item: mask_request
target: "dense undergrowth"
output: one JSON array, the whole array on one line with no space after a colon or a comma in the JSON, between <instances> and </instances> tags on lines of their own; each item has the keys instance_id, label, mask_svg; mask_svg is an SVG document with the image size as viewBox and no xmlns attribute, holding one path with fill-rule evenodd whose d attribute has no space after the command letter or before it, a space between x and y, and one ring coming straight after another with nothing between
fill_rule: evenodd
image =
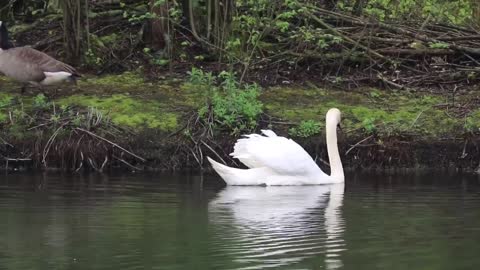
<instances>
[{"instance_id":1,"label":"dense undergrowth","mask_svg":"<svg viewBox=\"0 0 480 270\"><path fill-rule=\"evenodd\" d=\"M413 70L425 68L435 71L434 65L443 64L438 58L447 63L476 66L475 61L465 64L469 57L478 57L464 48L474 47L474 40L462 35L475 35L478 22L478 5L475 1L463 0L450 1L440 0L401 1L365 0L312 1L308 0L242 1L213 1L191 0L177 1L153 0L90 1L88 20L88 43L80 61L83 70L98 73L117 73L141 69L152 81L165 76L165 71L184 75L194 64L217 74L223 70L235 71L240 82L247 80L263 84L278 84L310 81L345 85L351 83L361 84L412 87L397 79L402 77L411 78L414 74L408 74ZM57 1L40 1L46 5L25 3L23 11L16 10L11 17L12 30L19 45L31 45L63 59L68 55L62 34L62 5ZM464 78L463 83L476 82L476 70L452 69L452 73L461 72L452 79ZM439 87L430 83L432 78L416 79L414 86ZM151 28L159 24L163 32ZM428 63L418 69L418 63ZM441 68L453 68L449 64Z\"/></svg>"}]
</instances>

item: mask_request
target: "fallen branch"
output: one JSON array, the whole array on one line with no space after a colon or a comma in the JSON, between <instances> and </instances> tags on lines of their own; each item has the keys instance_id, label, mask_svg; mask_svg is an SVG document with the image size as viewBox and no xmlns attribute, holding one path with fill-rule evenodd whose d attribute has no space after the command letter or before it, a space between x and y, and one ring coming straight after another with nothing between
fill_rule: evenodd
<instances>
[{"instance_id":1,"label":"fallen branch","mask_svg":"<svg viewBox=\"0 0 480 270\"><path fill-rule=\"evenodd\" d=\"M387 79L379 73L378 72L377 77L378 79L386 84L394 87L395 88L401 89L412 90L407 87L394 82Z\"/></svg>"},{"instance_id":2,"label":"fallen branch","mask_svg":"<svg viewBox=\"0 0 480 270\"><path fill-rule=\"evenodd\" d=\"M348 149L345 153L345 155L348 155L350 151L351 151L358 146L364 142L365 142L373 137L373 135L371 135L367 137L358 142Z\"/></svg>"},{"instance_id":3,"label":"fallen branch","mask_svg":"<svg viewBox=\"0 0 480 270\"><path fill-rule=\"evenodd\" d=\"M144 162L146 161L145 159L129 151L117 144L111 141L96 134L82 128L78 128L77 126L76 130L84 132L88 134L104 141L110 144L115 147L116 147L125 152L140 160Z\"/></svg>"},{"instance_id":4,"label":"fallen branch","mask_svg":"<svg viewBox=\"0 0 480 270\"><path fill-rule=\"evenodd\" d=\"M369 53L369 54L374 56L383 60L387 60L387 58L380 54L363 45L341 33L336 30L331 26L326 23L321 19L313 14L307 11L306 14L310 17L335 35L341 37L345 40L354 45L356 45L360 48L363 49Z\"/></svg>"},{"instance_id":5,"label":"fallen branch","mask_svg":"<svg viewBox=\"0 0 480 270\"><path fill-rule=\"evenodd\" d=\"M117 160L128 166L133 169L140 171L142 170L142 169L131 164L123 159L118 157L114 155L112 157Z\"/></svg>"},{"instance_id":6,"label":"fallen branch","mask_svg":"<svg viewBox=\"0 0 480 270\"><path fill-rule=\"evenodd\" d=\"M227 164L226 163L218 153L211 147L202 140L201 139L201 143L205 146L219 158L223 163L223 164Z\"/></svg>"},{"instance_id":7,"label":"fallen branch","mask_svg":"<svg viewBox=\"0 0 480 270\"><path fill-rule=\"evenodd\" d=\"M65 126L63 125L58 128L57 129L52 135L47 142L45 146L43 151L42 162L43 163L46 168L47 166L46 159L50 150L51 146L52 146L54 141L56 137L63 128Z\"/></svg>"},{"instance_id":8,"label":"fallen branch","mask_svg":"<svg viewBox=\"0 0 480 270\"><path fill-rule=\"evenodd\" d=\"M380 49L376 51L385 55L407 56L439 56L452 55L456 53L454 50L446 49L413 49L394 48L390 48L386 49Z\"/></svg>"}]
</instances>

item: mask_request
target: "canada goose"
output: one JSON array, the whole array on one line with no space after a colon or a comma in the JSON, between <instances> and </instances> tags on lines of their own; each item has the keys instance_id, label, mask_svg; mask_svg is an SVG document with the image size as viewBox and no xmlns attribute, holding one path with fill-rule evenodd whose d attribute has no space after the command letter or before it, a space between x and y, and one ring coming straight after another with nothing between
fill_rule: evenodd
<instances>
[{"instance_id":1,"label":"canada goose","mask_svg":"<svg viewBox=\"0 0 480 270\"><path fill-rule=\"evenodd\" d=\"M0 20L0 72L9 77L23 83L22 89L22 93L24 92L27 84L38 86L50 85L66 81L71 82L76 84L76 77L80 77L76 70L71 66L55 59L52 57L44 53L30 47L13 47L8 38L8 31L4 23Z\"/></svg>"}]
</instances>

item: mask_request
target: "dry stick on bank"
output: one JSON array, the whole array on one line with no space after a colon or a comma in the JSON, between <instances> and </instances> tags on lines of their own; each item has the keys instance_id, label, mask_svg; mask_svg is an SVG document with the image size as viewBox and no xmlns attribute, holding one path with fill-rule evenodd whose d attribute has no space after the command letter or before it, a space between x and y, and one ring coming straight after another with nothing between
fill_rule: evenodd
<instances>
[{"instance_id":1,"label":"dry stick on bank","mask_svg":"<svg viewBox=\"0 0 480 270\"><path fill-rule=\"evenodd\" d=\"M347 155L354 149L358 146L365 142L373 137L373 135L371 135L361 140L349 148L345 153L345 155Z\"/></svg>"},{"instance_id":2,"label":"dry stick on bank","mask_svg":"<svg viewBox=\"0 0 480 270\"><path fill-rule=\"evenodd\" d=\"M76 130L84 132L90 135L106 142L110 144L115 147L119 148L119 149L144 162L146 161L145 159L129 151L115 143L94 133L89 131L82 128L78 128L77 126Z\"/></svg>"},{"instance_id":3,"label":"dry stick on bank","mask_svg":"<svg viewBox=\"0 0 480 270\"><path fill-rule=\"evenodd\" d=\"M55 139L61 130L64 128L65 124L55 130L55 131L49 139L46 144L43 151L42 161L42 165L43 163L46 168L47 166L47 164L46 159L50 150L50 149L53 144L55 140Z\"/></svg>"},{"instance_id":4,"label":"dry stick on bank","mask_svg":"<svg viewBox=\"0 0 480 270\"><path fill-rule=\"evenodd\" d=\"M395 88L409 90L409 91L413 91L413 90L403 85L401 85L397 83L391 81L386 78L380 73L378 73L377 76L378 79L386 84Z\"/></svg>"},{"instance_id":5,"label":"dry stick on bank","mask_svg":"<svg viewBox=\"0 0 480 270\"><path fill-rule=\"evenodd\" d=\"M306 4L308 16L328 31L340 37L353 47L357 46L360 50L356 53L347 54L345 50L353 51L354 49L345 48L327 53L322 53L316 50L306 50L302 53L289 53L294 57L301 57L307 59L318 59L335 64L336 59L345 59L361 64L369 60L375 63L367 67L359 65L363 70L353 69L356 73L348 81L356 83L356 80L365 80L369 82L380 82L398 89L409 89L413 86L428 86L439 87L443 84L462 83L468 84L479 79L477 73L480 73L480 51L479 32L455 26L445 25L422 21L409 21L409 25L396 23L381 22L371 18L358 17L331 11ZM370 35L364 35L360 29L369 28ZM376 54L379 54L387 59L381 58ZM339 71L337 67L337 77Z\"/></svg>"},{"instance_id":6,"label":"dry stick on bank","mask_svg":"<svg viewBox=\"0 0 480 270\"><path fill-rule=\"evenodd\" d=\"M112 157L117 160L121 162L131 168L135 170L137 170L141 171L142 169L133 165L121 158L116 156L117 155L113 155Z\"/></svg>"},{"instance_id":7,"label":"dry stick on bank","mask_svg":"<svg viewBox=\"0 0 480 270\"><path fill-rule=\"evenodd\" d=\"M199 141L205 146L212 152L225 164L226 164L226 163L220 155L210 146L202 140Z\"/></svg>"},{"instance_id":8,"label":"dry stick on bank","mask_svg":"<svg viewBox=\"0 0 480 270\"><path fill-rule=\"evenodd\" d=\"M336 30L321 19L313 14L309 12L305 13L310 16L313 20L317 22L335 35L341 37L345 40L352 44L357 46L362 49L366 51L371 55L383 60L388 60L386 57L371 49L361 44Z\"/></svg>"},{"instance_id":9,"label":"dry stick on bank","mask_svg":"<svg viewBox=\"0 0 480 270\"><path fill-rule=\"evenodd\" d=\"M194 144L191 146L183 145L187 148L186 151L190 153L193 157L197 163L199 167L203 167L205 152L204 154L205 148L216 156L220 160L225 164L227 164L224 158L229 156L220 145L219 141L214 140L213 126L215 119L214 121L213 110L208 110L208 115L203 121L197 111L192 114L187 122L186 126L182 128L191 131L186 134L190 142ZM238 165L233 159L229 159L233 164ZM222 154L214 149L219 149Z\"/></svg>"},{"instance_id":10,"label":"dry stick on bank","mask_svg":"<svg viewBox=\"0 0 480 270\"><path fill-rule=\"evenodd\" d=\"M361 18L354 17L326 10L312 6L309 7L321 13L329 15L341 20L346 21L354 25L377 27L394 33L406 35L418 40L430 43L437 43L451 41L471 40L480 39L480 35L476 34L462 37L447 37L431 38L426 35L421 33L421 28L418 29L419 32L415 32L411 30L405 30L409 28L396 27L396 26L378 21L365 21ZM480 56L480 48L475 48L466 46L458 45L454 43L448 43L449 48L477 56ZM443 51L427 49L421 53L428 54L432 53L435 54L439 54ZM316 21L323 25L329 26L328 25L311 13L307 13ZM411 50L416 54L420 54L415 50ZM451 53L450 49L443 52ZM352 42L353 40L348 40L346 41ZM370 49L365 47L363 49ZM404 51L405 54L407 51Z\"/></svg>"},{"instance_id":11,"label":"dry stick on bank","mask_svg":"<svg viewBox=\"0 0 480 270\"><path fill-rule=\"evenodd\" d=\"M258 45L259 44L261 39L267 30L267 28L263 28L265 29L259 34L259 39L258 37L252 49L251 47L251 51L246 60L247 61L242 62L244 66L239 82L242 83L248 70L251 63L251 60L253 57Z\"/></svg>"}]
</instances>

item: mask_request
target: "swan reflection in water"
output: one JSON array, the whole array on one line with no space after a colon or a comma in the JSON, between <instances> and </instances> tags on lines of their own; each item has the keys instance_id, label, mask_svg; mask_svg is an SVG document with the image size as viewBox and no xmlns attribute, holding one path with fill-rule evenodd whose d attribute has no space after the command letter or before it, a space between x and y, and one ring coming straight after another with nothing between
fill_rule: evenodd
<instances>
[{"instance_id":1,"label":"swan reflection in water","mask_svg":"<svg viewBox=\"0 0 480 270\"><path fill-rule=\"evenodd\" d=\"M344 183L331 185L278 187L273 186L263 187L245 187L228 186L218 194L216 198L209 203L209 217L214 226L216 248L226 256L231 257L236 269L256 269L271 268L293 265L317 268L322 261L317 258L323 258L324 265L320 265L321 268L332 269L340 268L342 264L340 256L345 247L343 238L344 224L341 211L341 207L343 203Z\"/></svg>"}]
</instances>

